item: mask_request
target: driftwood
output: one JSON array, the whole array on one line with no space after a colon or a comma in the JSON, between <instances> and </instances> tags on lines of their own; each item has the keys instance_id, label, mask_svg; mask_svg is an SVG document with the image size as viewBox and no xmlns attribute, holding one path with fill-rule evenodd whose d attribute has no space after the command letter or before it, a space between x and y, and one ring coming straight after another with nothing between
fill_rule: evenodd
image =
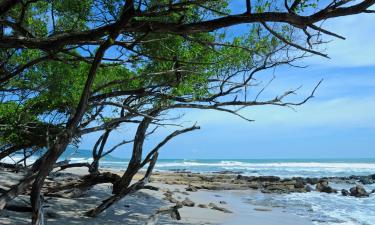
<instances>
[{"instance_id":1,"label":"driftwood","mask_svg":"<svg viewBox=\"0 0 375 225\"><path fill-rule=\"evenodd\" d=\"M180 212L177 210L183 207L182 204L177 203L175 206L173 206L165 208L161 208L157 210L154 214L150 216L148 220L144 225L154 225L158 222L160 215L167 214L168 214L172 217L171 218L178 220L181 220Z\"/></svg>"}]
</instances>

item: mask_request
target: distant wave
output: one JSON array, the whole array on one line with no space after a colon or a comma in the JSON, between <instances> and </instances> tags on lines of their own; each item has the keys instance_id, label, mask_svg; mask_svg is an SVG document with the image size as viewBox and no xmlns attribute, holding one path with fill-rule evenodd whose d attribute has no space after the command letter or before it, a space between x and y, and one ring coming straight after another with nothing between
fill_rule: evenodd
<instances>
[{"instance_id":1,"label":"distant wave","mask_svg":"<svg viewBox=\"0 0 375 225\"><path fill-rule=\"evenodd\" d=\"M174 167L185 166L183 167L189 166L224 167L229 168L233 167L234 168L268 168L272 167L279 168L335 168L346 169L344 168L351 169L375 169L375 163L337 163L303 162L291 162L269 163L251 163L236 161L232 161L208 162L195 162L184 161L180 162L165 162L156 164L159 167Z\"/></svg>"}]
</instances>

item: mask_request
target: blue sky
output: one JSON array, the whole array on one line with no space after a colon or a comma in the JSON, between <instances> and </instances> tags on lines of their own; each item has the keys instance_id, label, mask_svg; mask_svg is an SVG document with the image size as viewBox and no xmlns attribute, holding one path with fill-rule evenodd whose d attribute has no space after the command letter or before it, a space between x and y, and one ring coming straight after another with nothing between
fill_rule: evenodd
<instances>
[{"instance_id":1,"label":"blue sky","mask_svg":"<svg viewBox=\"0 0 375 225\"><path fill-rule=\"evenodd\" d=\"M368 14L342 18L325 22L325 27L346 37L346 41L334 39L327 46L327 52L331 58L330 60L319 57L306 58L302 63L310 66L304 69L290 68L280 68L275 71L276 79L269 88L266 94L271 96L301 85L304 87L299 91L299 97L306 96L320 79L324 79L314 98L303 106L298 107L293 110L287 108L273 107L258 107L245 109L242 114L257 121L250 123L228 114L211 111L190 110L185 112L184 120L186 125L196 122L201 126L201 130L178 137L173 140L161 150L161 158L195 159L200 158L225 158L229 159L258 158L375 158L375 31L374 27L375 15ZM126 130L120 130L110 138L108 148L122 140L124 136L128 137L131 132ZM98 135L97 133L83 137L80 149L91 149ZM152 148L163 136L168 135L167 131L161 131L154 137L149 139L146 145L146 150ZM125 146L113 154L119 157L128 157L132 146ZM270 74L266 74L261 78L266 81Z\"/></svg>"}]
</instances>

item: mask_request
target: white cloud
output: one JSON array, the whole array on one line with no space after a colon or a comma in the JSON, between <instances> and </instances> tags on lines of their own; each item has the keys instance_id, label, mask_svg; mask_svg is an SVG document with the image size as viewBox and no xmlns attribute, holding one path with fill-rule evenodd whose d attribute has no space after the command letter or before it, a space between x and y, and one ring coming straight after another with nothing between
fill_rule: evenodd
<instances>
[{"instance_id":1,"label":"white cloud","mask_svg":"<svg viewBox=\"0 0 375 225\"><path fill-rule=\"evenodd\" d=\"M267 128L281 126L285 128L306 128L310 127L349 128L375 127L375 114L371 112L375 112L375 96L371 96L364 98L341 98L325 101L314 101L302 106L298 107L296 112L290 109L277 107L276 106L268 107L261 106L247 109L242 112L242 114L256 121L248 125L259 128ZM224 113L212 111L195 111L188 115L189 119L198 121L202 126L213 125L218 127L233 126L247 126L245 121L234 116Z\"/></svg>"},{"instance_id":2,"label":"white cloud","mask_svg":"<svg viewBox=\"0 0 375 225\"><path fill-rule=\"evenodd\" d=\"M360 14L346 17L341 17L326 21L323 25L324 28L338 34L344 36L347 40L343 40L334 38L331 42L327 44L327 52L331 58L330 60L324 59L321 57L314 57L310 59L310 63L324 66L343 67L367 66L371 65L375 65L375 59L374 55L375 49L375 44L374 40L375 36L375 31L374 27L375 19L375 14Z\"/></svg>"}]
</instances>

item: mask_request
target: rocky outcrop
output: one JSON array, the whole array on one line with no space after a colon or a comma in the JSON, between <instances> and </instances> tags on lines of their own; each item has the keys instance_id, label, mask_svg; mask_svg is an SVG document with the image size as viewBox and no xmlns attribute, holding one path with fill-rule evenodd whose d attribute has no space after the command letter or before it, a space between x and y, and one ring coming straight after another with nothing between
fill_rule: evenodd
<instances>
[{"instance_id":1,"label":"rocky outcrop","mask_svg":"<svg viewBox=\"0 0 375 225\"><path fill-rule=\"evenodd\" d=\"M346 185L351 184L355 185L359 183L373 183L375 176L375 174L367 176L330 177L318 178L312 178L294 177L285 179L275 176L248 176L232 173L232 171L209 174L187 173L179 172L166 174L154 175L152 178L153 180L168 184L185 185L187 186L186 191L181 193L188 195L188 193L196 191L200 189L215 190L246 190L253 189L262 191L264 193L282 193L307 192L316 191L326 193L337 193L337 190L333 188L332 184L342 184ZM172 199L168 199L170 200L175 201ZM344 195L348 193L345 192Z\"/></svg>"},{"instance_id":2,"label":"rocky outcrop","mask_svg":"<svg viewBox=\"0 0 375 225\"><path fill-rule=\"evenodd\" d=\"M350 191L350 195L356 197L369 197L369 194L362 185L358 185L356 186L351 188Z\"/></svg>"},{"instance_id":3,"label":"rocky outcrop","mask_svg":"<svg viewBox=\"0 0 375 225\"><path fill-rule=\"evenodd\" d=\"M316 190L320 192L329 193L337 193L337 190L336 190L329 186L329 182L327 180L323 179L321 181L320 179L316 185Z\"/></svg>"}]
</instances>

